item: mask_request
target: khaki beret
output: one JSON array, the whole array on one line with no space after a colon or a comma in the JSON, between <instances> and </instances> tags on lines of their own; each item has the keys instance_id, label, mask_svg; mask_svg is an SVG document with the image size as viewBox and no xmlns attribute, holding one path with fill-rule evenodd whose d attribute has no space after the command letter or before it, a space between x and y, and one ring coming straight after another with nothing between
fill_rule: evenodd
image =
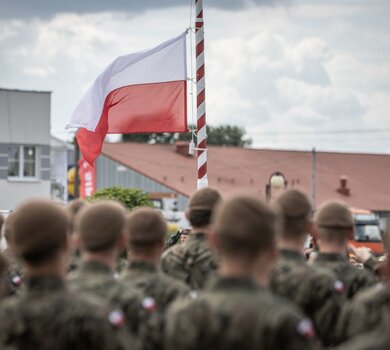
<instances>
[{"instance_id":1,"label":"khaki beret","mask_svg":"<svg viewBox=\"0 0 390 350\"><path fill-rule=\"evenodd\" d=\"M12 229L11 236L15 253L28 261L31 259L38 260L44 260L44 257L51 255L57 251L66 244L70 223L69 217L64 209L58 205L48 200L31 200L20 206L12 215Z\"/></svg>"},{"instance_id":2,"label":"khaki beret","mask_svg":"<svg viewBox=\"0 0 390 350\"><path fill-rule=\"evenodd\" d=\"M353 216L345 203L340 202L336 201L329 201L321 206L316 216L315 221L316 225L321 228L353 228L354 224Z\"/></svg>"},{"instance_id":3,"label":"khaki beret","mask_svg":"<svg viewBox=\"0 0 390 350\"><path fill-rule=\"evenodd\" d=\"M127 217L127 234L128 240L130 244L151 245L163 242L165 236L167 232L167 224L165 220L160 212L154 209L145 207L141 207L131 211Z\"/></svg>"},{"instance_id":4,"label":"khaki beret","mask_svg":"<svg viewBox=\"0 0 390 350\"><path fill-rule=\"evenodd\" d=\"M237 248L241 246L248 246L257 249L263 248L265 249L273 245L275 241L276 225L277 216L275 211L264 202L258 198L250 195L241 194L232 197L217 208L214 218L215 232L220 238L220 240L226 239L237 243Z\"/></svg>"},{"instance_id":5,"label":"khaki beret","mask_svg":"<svg viewBox=\"0 0 390 350\"><path fill-rule=\"evenodd\" d=\"M125 232L126 210L120 203L106 200L108 201L97 201L90 205L83 207L76 218L76 231L80 238L83 248L89 251L99 251L108 249L114 246L120 236Z\"/></svg>"},{"instance_id":6,"label":"khaki beret","mask_svg":"<svg viewBox=\"0 0 390 350\"><path fill-rule=\"evenodd\" d=\"M209 187L198 190L190 197L189 204L188 206L190 211L195 210L212 211L216 205L221 200L221 196L219 192L212 188Z\"/></svg>"},{"instance_id":7,"label":"khaki beret","mask_svg":"<svg viewBox=\"0 0 390 350\"><path fill-rule=\"evenodd\" d=\"M294 189L290 189L285 191L275 200L275 204L279 207L282 215L287 219L298 219L308 217L311 215L312 209L312 205L311 201L307 195L301 191Z\"/></svg>"}]
</instances>

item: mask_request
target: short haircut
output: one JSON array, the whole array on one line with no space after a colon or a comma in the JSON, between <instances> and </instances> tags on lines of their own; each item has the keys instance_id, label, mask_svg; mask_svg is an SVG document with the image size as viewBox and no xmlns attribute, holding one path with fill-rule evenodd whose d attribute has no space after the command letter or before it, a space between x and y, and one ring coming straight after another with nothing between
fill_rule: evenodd
<instances>
[{"instance_id":1,"label":"short haircut","mask_svg":"<svg viewBox=\"0 0 390 350\"><path fill-rule=\"evenodd\" d=\"M120 237L124 232L125 228L126 212L125 208L120 203L113 201L98 201L82 209L77 216L76 221L76 231L79 235L83 248L87 251L96 252L109 250L114 247Z\"/></svg>"},{"instance_id":2,"label":"short haircut","mask_svg":"<svg viewBox=\"0 0 390 350\"><path fill-rule=\"evenodd\" d=\"M163 244L165 236L167 232L167 224L161 213L154 209L145 207L141 207L133 210L127 217L127 237L130 250L141 250L147 251L148 249L157 245Z\"/></svg>"},{"instance_id":3,"label":"short haircut","mask_svg":"<svg viewBox=\"0 0 390 350\"><path fill-rule=\"evenodd\" d=\"M215 233L218 238L220 254L228 256L237 256L241 255L254 256L261 252L275 247L275 238L278 222L278 214L264 202L256 197L243 194L239 194L230 198L217 209L214 217Z\"/></svg>"},{"instance_id":4,"label":"short haircut","mask_svg":"<svg viewBox=\"0 0 390 350\"><path fill-rule=\"evenodd\" d=\"M71 223L71 234L75 229L75 225L77 214L85 207L89 204L89 203L84 200L80 199L76 199L71 201L67 204L65 208L68 213L70 217Z\"/></svg>"},{"instance_id":5,"label":"short haircut","mask_svg":"<svg viewBox=\"0 0 390 350\"><path fill-rule=\"evenodd\" d=\"M274 204L276 205L283 219L282 229L280 234L282 238L289 239L299 239L308 234L308 228L311 221L312 211L312 205L308 196L302 191L295 189L289 189L284 192L276 199Z\"/></svg>"},{"instance_id":6,"label":"short haircut","mask_svg":"<svg viewBox=\"0 0 390 350\"><path fill-rule=\"evenodd\" d=\"M189 201L188 210L188 219L190 223L193 227L201 227L208 226L211 221L211 217L214 209L220 201L221 197L220 193L216 190L212 188L207 187L197 191L192 195Z\"/></svg>"},{"instance_id":7,"label":"short haircut","mask_svg":"<svg viewBox=\"0 0 390 350\"><path fill-rule=\"evenodd\" d=\"M14 253L28 264L34 265L38 265L54 258L62 248L66 247L70 223L69 218L65 210L58 205L48 200L31 200L20 206L13 214L13 221L12 238Z\"/></svg>"}]
</instances>

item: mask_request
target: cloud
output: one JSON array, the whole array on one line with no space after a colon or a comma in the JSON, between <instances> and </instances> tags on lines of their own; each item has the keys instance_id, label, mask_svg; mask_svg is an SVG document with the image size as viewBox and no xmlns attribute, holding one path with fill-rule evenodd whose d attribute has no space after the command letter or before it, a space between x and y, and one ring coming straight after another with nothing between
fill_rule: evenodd
<instances>
[{"instance_id":1,"label":"cloud","mask_svg":"<svg viewBox=\"0 0 390 350\"><path fill-rule=\"evenodd\" d=\"M18 1L0 0L0 9L1 7L0 17L9 18L31 18L35 17L46 18L61 13L91 13L119 11L123 13L131 13L161 8L183 6L188 7L191 2L188 0L119 0L112 1L102 0L95 0L91 1L85 0L68 0L62 1L54 0L22 0ZM289 0L206 0L205 5L212 7L234 10L250 6L268 6L291 3Z\"/></svg>"},{"instance_id":2,"label":"cloud","mask_svg":"<svg viewBox=\"0 0 390 350\"><path fill-rule=\"evenodd\" d=\"M367 150L390 149L390 145L384 136L370 135L358 138L354 135L287 135L292 132L316 132L324 130L390 127L387 115L390 108L390 66L388 58L386 30L372 26L370 30L355 23L355 17L366 13L360 8L336 5L325 0L319 8L324 14L315 27L309 14L317 9L310 0L308 6L301 4L288 9L281 7L254 7L250 0L238 11L210 7L207 11L206 36L206 68L207 120L212 125L227 123L245 126L256 147L297 148L308 148L315 145L321 149ZM140 13L125 12L61 13L49 18L35 18L23 21L15 20L0 20L0 65L2 69L1 86L39 90L53 90L52 113L52 130L63 137L63 128L79 99L101 70L117 56L151 47L178 34L188 26L189 16L188 5L172 8L158 8ZM376 16L366 18L367 23L375 23ZM264 132L281 134L264 136ZM331 16L334 9L337 17Z\"/></svg>"}]
</instances>

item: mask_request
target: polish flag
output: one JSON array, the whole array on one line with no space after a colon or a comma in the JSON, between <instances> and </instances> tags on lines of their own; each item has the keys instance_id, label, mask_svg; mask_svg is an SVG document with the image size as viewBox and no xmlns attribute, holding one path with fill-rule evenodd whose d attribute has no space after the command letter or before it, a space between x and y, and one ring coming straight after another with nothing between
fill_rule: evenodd
<instances>
[{"instance_id":1,"label":"polish flag","mask_svg":"<svg viewBox=\"0 0 390 350\"><path fill-rule=\"evenodd\" d=\"M102 145L107 133L136 133L167 132L187 132L187 94L186 33L163 43L155 48L119 57L113 62L100 74L79 103L66 128L79 128L76 137L84 158L89 164L93 165L95 160L101 152Z\"/></svg>"}]
</instances>

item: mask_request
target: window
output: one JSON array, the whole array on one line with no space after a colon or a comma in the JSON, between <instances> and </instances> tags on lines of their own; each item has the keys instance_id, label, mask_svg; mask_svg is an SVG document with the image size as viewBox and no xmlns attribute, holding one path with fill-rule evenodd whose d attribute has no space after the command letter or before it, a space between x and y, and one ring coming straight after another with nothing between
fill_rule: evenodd
<instances>
[{"instance_id":1,"label":"window","mask_svg":"<svg viewBox=\"0 0 390 350\"><path fill-rule=\"evenodd\" d=\"M356 241L361 242L381 242L381 234L379 226L374 224L357 224L355 227L355 237Z\"/></svg>"},{"instance_id":2,"label":"window","mask_svg":"<svg viewBox=\"0 0 390 350\"><path fill-rule=\"evenodd\" d=\"M37 179L37 147L33 146L11 145L8 149L8 177L12 179Z\"/></svg>"}]
</instances>

